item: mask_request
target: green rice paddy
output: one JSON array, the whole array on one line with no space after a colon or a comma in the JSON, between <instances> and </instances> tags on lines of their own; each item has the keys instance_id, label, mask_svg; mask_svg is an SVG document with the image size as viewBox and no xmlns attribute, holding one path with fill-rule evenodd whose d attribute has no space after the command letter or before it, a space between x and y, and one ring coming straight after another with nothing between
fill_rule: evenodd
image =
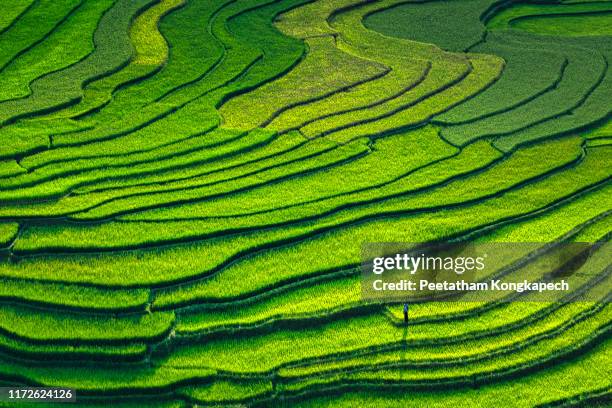
<instances>
[{"instance_id":1,"label":"green rice paddy","mask_svg":"<svg viewBox=\"0 0 612 408\"><path fill-rule=\"evenodd\" d=\"M526 264L517 273L541 273L558 243L609 241L612 224L612 1L373 0L3 0L0 9L0 385L70 387L76 389L78 407L153 407L246 406L337 407L608 406L612 397L610 244L604 243L588 261L595 274L578 274L574 282L592 301L566 302L508 302L416 303L410 307L411 325L403 327L401 306L362 300L359 273L362 242L423 242L457 240L537 243L541 254L520 254ZM0 406L42 406L38 404L0 402Z\"/></svg>"}]
</instances>

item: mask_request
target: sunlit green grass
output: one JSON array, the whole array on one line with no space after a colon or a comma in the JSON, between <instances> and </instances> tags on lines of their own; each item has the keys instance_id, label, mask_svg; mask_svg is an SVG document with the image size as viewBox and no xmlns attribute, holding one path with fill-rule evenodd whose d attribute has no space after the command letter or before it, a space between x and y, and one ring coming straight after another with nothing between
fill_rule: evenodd
<instances>
[{"instance_id":1,"label":"sunlit green grass","mask_svg":"<svg viewBox=\"0 0 612 408\"><path fill-rule=\"evenodd\" d=\"M612 58L607 2L501 3L490 0L424 2L337 0L197 0L38 1L8 0L0 6L0 204L0 383L4 386L40 385L77 388L78 405L132 407L241 406L471 406L475 398L484 405L596 404L588 399L609 391L609 357L604 353L610 328L609 283L609 244L603 244L568 278L573 292L554 295L544 302L535 294L499 294L485 301L470 292L458 302L411 303L409 325L403 325L402 303L378 303L362 298L359 270L362 242L496 241L524 243L512 251L502 250L475 279L485 280L502 273L513 280L538 279L555 272L552 261L572 255L560 243L608 241L611 229L609 96L612 84L607 65Z\"/></svg>"}]
</instances>

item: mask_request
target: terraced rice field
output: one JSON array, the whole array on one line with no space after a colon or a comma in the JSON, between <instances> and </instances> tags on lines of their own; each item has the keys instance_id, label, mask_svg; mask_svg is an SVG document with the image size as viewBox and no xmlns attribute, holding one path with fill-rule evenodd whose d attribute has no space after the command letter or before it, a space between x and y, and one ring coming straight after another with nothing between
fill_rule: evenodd
<instances>
[{"instance_id":1,"label":"terraced rice field","mask_svg":"<svg viewBox=\"0 0 612 408\"><path fill-rule=\"evenodd\" d=\"M608 405L612 394L611 325L609 247L605 245L590 261L601 274L582 278L580 288L599 302L425 303L412 305L410 327L402 326L401 306L362 301L359 274L361 242L426 242L446 239L538 243L549 250L523 260L527 268L547 258L558 243L608 241L612 227L612 29L612 1L520 2L489 0L3 0L0 11L0 385L73 387L80 406L173 407L220 405L274 406L425 407Z\"/></svg>"}]
</instances>

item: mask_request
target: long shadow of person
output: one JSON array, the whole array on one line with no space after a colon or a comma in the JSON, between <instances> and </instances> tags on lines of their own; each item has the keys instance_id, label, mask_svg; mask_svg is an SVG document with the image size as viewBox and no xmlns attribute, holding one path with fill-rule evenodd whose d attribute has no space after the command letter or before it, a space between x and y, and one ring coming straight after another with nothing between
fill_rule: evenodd
<instances>
[{"instance_id":1,"label":"long shadow of person","mask_svg":"<svg viewBox=\"0 0 612 408\"><path fill-rule=\"evenodd\" d=\"M402 367L406 367L406 365L408 362L408 326L407 321L404 325L402 335L402 350L400 359L400 363ZM404 371L400 369L400 378L401 378Z\"/></svg>"}]
</instances>

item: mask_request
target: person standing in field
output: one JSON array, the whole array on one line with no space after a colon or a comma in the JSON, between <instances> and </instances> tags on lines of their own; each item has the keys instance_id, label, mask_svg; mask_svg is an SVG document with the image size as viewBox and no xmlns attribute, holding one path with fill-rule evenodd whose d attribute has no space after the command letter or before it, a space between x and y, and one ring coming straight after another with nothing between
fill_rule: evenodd
<instances>
[{"instance_id":1,"label":"person standing in field","mask_svg":"<svg viewBox=\"0 0 612 408\"><path fill-rule=\"evenodd\" d=\"M406 324L407 326L408 320L408 303L404 303L403 308L404 324Z\"/></svg>"}]
</instances>

